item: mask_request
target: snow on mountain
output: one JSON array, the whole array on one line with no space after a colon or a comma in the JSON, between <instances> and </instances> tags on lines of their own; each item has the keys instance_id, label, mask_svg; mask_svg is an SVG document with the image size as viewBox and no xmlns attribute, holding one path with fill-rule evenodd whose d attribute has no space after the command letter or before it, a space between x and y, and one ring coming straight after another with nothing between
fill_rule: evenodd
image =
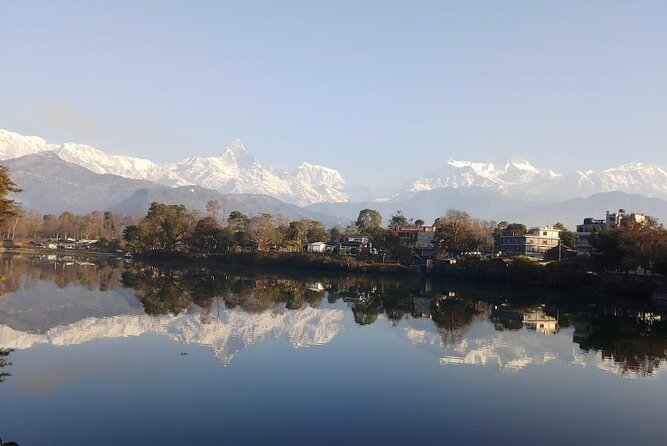
<instances>
[{"instance_id":1,"label":"snow on mountain","mask_svg":"<svg viewBox=\"0 0 667 446\"><path fill-rule=\"evenodd\" d=\"M4 130L0 130L0 159L5 160L51 150L64 160L81 166L99 174L111 174L133 179L148 180L164 185L177 186L197 185L227 193L252 193L269 195L287 202L304 205L320 202L337 202L346 201L349 197L345 181L339 172L326 167L304 163L294 171L288 172L263 165L252 156L238 139L232 142L219 157L190 157L174 163L159 165L147 159L108 154L92 146L72 143L59 144L50 144L38 137L24 136Z\"/></svg>"},{"instance_id":2,"label":"snow on mountain","mask_svg":"<svg viewBox=\"0 0 667 446\"><path fill-rule=\"evenodd\" d=\"M51 151L57 149L57 145L47 143L44 139L36 136L23 136L19 134L0 129L0 159L4 160L16 158L46 151Z\"/></svg>"},{"instance_id":3,"label":"snow on mountain","mask_svg":"<svg viewBox=\"0 0 667 446\"><path fill-rule=\"evenodd\" d=\"M134 179L148 179L149 173L157 166L149 160L145 159L116 155L109 155L102 151L91 146L71 143L65 143L54 152L63 160L79 165L99 174L112 174Z\"/></svg>"},{"instance_id":4,"label":"snow on mountain","mask_svg":"<svg viewBox=\"0 0 667 446\"><path fill-rule=\"evenodd\" d=\"M526 198L547 197L553 200L559 200L591 195L602 192L620 191L658 197L667 197L667 171L657 165L642 163L630 163L596 172L592 170L558 173L551 169L534 167L530 162L520 159L509 159L500 163L482 163L449 159L445 167L431 172L414 180L403 189L409 193L439 189L472 187L492 190L513 198Z\"/></svg>"},{"instance_id":5,"label":"snow on mountain","mask_svg":"<svg viewBox=\"0 0 667 446\"><path fill-rule=\"evenodd\" d=\"M235 140L219 157L192 157L154 169L148 179L162 184L175 185L193 184L227 193L257 193L269 195L285 201L303 205L326 201L342 202L347 200L346 184L340 173L330 168L304 163L293 172L285 172L259 163L245 148L240 140Z\"/></svg>"},{"instance_id":6,"label":"snow on mountain","mask_svg":"<svg viewBox=\"0 0 667 446\"><path fill-rule=\"evenodd\" d=\"M418 191L448 188L471 187L478 187L498 189L506 189L518 184L524 184L533 182L539 179L545 179L559 176L552 171L536 168L527 161L522 159L509 159L504 162L496 164L492 163L481 163L449 159L446 167L431 172L417 179L409 186L409 190L414 192Z\"/></svg>"},{"instance_id":7,"label":"snow on mountain","mask_svg":"<svg viewBox=\"0 0 667 446\"><path fill-rule=\"evenodd\" d=\"M174 163L159 165L147 159L108 154L92 146L71 143L52 144L39 137L22 135L0 129L0 159L5 160L43 152L52 152L62 159L100 174L112 174L132 179L145 180L172 187L196 185L226 193L265 194L286 202L302 206L325 202L338 203L360 198L354 187L348 186L339 171L305 162L290 172L264 165L248 152L240 140L233 141L221 155L209 157L192 156ZM450 159L443 168L437 169L415 179L400 189L392 198L399 200L419 192L442 189L476 188L501 193L510 198L547 200L554 201L586 196L602 192L620 191L667 199L667 171L654 164L630 163L600 171L582 170L560 173L548 168L536 167L525 159L511 158L500 162L488 163ZM363 193L366 201L378 201L378 197Z\"/></svg>"}]
</instances>

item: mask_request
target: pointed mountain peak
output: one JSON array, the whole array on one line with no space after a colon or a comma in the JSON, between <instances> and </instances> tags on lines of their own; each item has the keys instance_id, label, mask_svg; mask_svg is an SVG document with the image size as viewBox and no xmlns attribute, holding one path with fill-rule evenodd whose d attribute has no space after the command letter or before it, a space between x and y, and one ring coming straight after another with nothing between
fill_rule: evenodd
<instances>
[{"instance_id":1,"label":"pointed mountain peak","mask_svg":"<svg viewBox=\"0 0 667 446\"><path fill-rule=\"evenodd\" d=\"M247 168L253 165L257 161L247 150L241 140L237 138L228 145L221 156L225 163L231 165L235 165L241 168Z\"/></svg>"},{"instance_id":2,"label":"pointed mountain peak","mask_svg":"<svg viewBox=\"0 0 667 446\"><path fill-rule=\"evenodd\" d=\"M526 171L534 172L535 173L539 173L539 169L534 166L527 160L523 158L519 157L509 157L505 163L506 169L513 167L519 170Z\"/></svg>"},{"instance_id":3,"label":"pointed mountain peak","mask_svg":"<svg viewBox=\"0 0 667 446\"><path fill-rule=\"evenodd\" d=\"M249 154L243 143L238 137L231 142L227 145L223 155L227 153L234 154L232 155L236 156L243 154Z\"/></svg>"}]
</instances>

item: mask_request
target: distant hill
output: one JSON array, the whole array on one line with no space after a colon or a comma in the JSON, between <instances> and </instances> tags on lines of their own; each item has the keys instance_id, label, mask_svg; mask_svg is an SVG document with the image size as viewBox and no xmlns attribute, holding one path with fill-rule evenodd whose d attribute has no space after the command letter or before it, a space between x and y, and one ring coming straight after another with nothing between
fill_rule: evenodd
<instances>
[{"instance_id":1,"label":"distant hill","mask_svg":"<svg viewBox=\"0 0 667 446\"><path fill-rule=\"evenodd\" d=\"M546 225L560 221L572 228L586 217L602 218L607 210L614 211L623 208L630 212L641 212L658 218L662 221L667 221L667 201L636 194L630 194L622 192L608 192L595 194L585 198L578 198L557 202L531 201L509 198L487 189L475 188L460 188L456 189L440 189L414 193L411 197L380 202L342 203L320 203L308 206L308 209L333 215L345 221L355 220L360 210L366 208L378 210L386 220L399 209L409 218L420 218L429 223L445 213L446 209L453 208L463 210L475 217L499 221L504 220L522 222L530 226Z\"/></svg>"},{"instance_id":2,"label":"distant hill","mask_svg":"<svg viewBox=\"0 0 667 446\"><path fill-rule=\"evenodd\" d=\"M23 191L13 197L22 203L25 209L57 214L68 211L79 214L108 210L130 214L145 214L153 200L170 204L183 204L192 210L204 211L207 200L216 199L224 203L226 213L236 210L249 214L268 213L276 215L280 214L291 219L305 218L318 219L329 225L337 224L339 220L323 213L288 204L266 195L256 194L222 194L213 190L197 186L169 187L142 180L135 180L115 175L95 173L83 167L63 160L52 152L44 152L4 161L4 163L10 170L10 176Z\"/></svg>"},{"instance_id":3,"label":"distant hill","mask_svg":"<svg viewBox=\"0 0 667 446\"><path fill-rule=\"evenodd\" d=\"M13 197L23 203L24 208L46 213L59 213L66 210L75 213L86 213L96 210L107 210L133 193L138 189L153 186L151 182L130 179L114 175L95 173L78 165L66 162L53 153L47 152L8 160L3 162L10 170L10 175L13 180L24 191Z\"/></svg>"}]
</instances>

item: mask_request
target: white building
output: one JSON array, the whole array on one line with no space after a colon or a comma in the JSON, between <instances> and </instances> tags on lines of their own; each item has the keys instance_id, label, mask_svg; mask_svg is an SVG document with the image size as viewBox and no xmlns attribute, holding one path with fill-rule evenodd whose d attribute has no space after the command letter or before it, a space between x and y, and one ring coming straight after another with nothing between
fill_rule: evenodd
<instances>
[{"instance_id":1,"label":"white building","mask_svg":"<svg viewBox=\"0 0 667 446\"><path fill-rule=\"evenodd\" d=\"M559 231L551 226L547 226L540 228L533 228L525 234L511 235L502 235L500 250L503 255L522 255L532 257L542 258L547 251L559 245L560 242Z\"/></svg>"},{"instance_id":2,"label":"white building","mask_svg":"<svg viewBox=\"0 0 667 446\"><path fill-rule=\"evenodd\" d=\"M328 245L324 242L316 242L312 243L307 244L307 252L311 252L322 253L326 252L327 246Z\"/></svg>"}]
</instances>

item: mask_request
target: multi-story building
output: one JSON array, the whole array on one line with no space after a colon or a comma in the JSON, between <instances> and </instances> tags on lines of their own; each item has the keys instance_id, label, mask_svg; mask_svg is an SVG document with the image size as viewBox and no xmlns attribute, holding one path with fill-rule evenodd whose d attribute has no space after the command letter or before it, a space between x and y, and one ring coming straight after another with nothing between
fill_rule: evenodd
<instances>
[{"instance_id":1,"label":"multi-story building","mask_svg":"<svg viewBox=\"0 0 667 446\"><path fill-rule=\"evenodd\" d=\"M433 254L435 234L435 226L408 226L406 227L400 227L395 230L402 244L413 247L418 255L423 255L427 256Z\"/></svg>"},{"instance_id":2,"label":"multi-story building","mask_svg":"<svg viewBox=\"0 0 667 446\"><path fill-rule=\"evenodd\" d=\"M594 233L601 230L607 230L615 228L628 219L640 223L644 222L646 218L645 214L633 213L628 213L623 209L619 209L618 212L610 213L608 210L604 219L585 218L582 224L576 226L577 252L581 255L588 255L592 254L594 250L591 242L591 238Z\"/></svg>"},{"instance_id":3,"label":"multi-story building","mask_svg":"<svg viewBox=\"0 0 667 446\"><path fill-rule=\"evenodd\" d=\"M503 255L523 255L533 257L542 258L547 251L559 245L560 242L559 231L551 226L540 228L534 228L530 230L525 234L501 235L501 241L500 250Z\"/></svg>"}]
</instances>

